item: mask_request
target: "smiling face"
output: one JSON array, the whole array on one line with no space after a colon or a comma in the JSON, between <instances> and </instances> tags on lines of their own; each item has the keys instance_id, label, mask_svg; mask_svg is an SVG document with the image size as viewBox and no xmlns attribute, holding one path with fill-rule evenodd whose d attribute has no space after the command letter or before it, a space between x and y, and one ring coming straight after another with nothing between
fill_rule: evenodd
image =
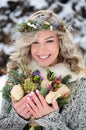
<instances>
[{"instance_id":1,"label":"smiling face","mask_svg":"<svg viewBox=\"0 0 86 130\"><path fill-rule=\"evenodd\" d=\"M46 30L42 30L37 36L36 40L31 44L31 54L33 58L40 66L44 67L51 66L57 63L58 62L59 46L59 41L57 36L55 32L55 31Z\"/></svg>"}]
</instances>

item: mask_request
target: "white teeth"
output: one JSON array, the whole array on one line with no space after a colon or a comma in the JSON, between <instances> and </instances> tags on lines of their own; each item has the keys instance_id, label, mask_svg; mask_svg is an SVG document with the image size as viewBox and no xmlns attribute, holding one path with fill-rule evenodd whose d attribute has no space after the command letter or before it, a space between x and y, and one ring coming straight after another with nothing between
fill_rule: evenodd
<instances>
[{"instance_id":1,"label":"white teeth","mask_svg":"<svg viewBox=\"0 0 86 130\"><path fill-rule=\"evenodd\" d=\"M39 56L41 59L48 58L48 56Z\"/></svg>"}]
</instances>

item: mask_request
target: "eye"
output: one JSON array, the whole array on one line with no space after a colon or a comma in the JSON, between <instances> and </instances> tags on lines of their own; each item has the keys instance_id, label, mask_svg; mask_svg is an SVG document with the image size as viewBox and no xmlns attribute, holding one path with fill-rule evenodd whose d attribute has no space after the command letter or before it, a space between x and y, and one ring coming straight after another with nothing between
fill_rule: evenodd
<instances>
[{"instance_id":1,"label":"eye","mask_svg":"<svg viewBox=\"0 0 86 130\"><path fill-rule=\"evenodd\" d=\"M39 42L35 41L31 44L39 44L37 43Z\"/></svg>"},{"instance_id":2,"label":"eye","mask_svg":"<svg viewBox=\"0 0 86 130\"><path fill-rule=\"evenodd\" d=\"M45 42L49 43L54 42L53 38L52 40L48 40Z\"/></svg>"}]
</instances>

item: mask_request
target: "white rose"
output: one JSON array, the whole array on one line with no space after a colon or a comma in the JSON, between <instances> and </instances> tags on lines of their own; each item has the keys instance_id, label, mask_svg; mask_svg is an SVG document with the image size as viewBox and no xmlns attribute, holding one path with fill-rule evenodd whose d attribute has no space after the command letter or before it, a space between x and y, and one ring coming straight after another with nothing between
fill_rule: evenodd
<instances>
[{"instance_id":1,"label":"white rose","mask_svg":"<svg viewBox=\"0 0 86 130\"><path fill-rule=\"evenodd\" d=\"M13 99L17 101L21 99L24 95L24 90L23 90L21 85L19 83L18 85L14 85L10 93L11 95L11 97L15 98Z\"/></svg>"}]
</instances>

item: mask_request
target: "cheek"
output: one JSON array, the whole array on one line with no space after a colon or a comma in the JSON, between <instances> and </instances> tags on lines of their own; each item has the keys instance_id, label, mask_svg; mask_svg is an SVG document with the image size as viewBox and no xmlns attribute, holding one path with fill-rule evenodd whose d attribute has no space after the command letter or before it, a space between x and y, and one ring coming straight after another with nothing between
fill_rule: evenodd
<instances>
[{"instance_id":1,"label":"cheek","mask_svg":"<svg viewBox=\"0 0 86 130\"><path fill-rule=\"evenodd\" d=\"M38 48L32 45L31 48L31 53L35 53L37 49L35 48Z\"/></svg>"},{"instance_id":2,"label":"cheek","mask_svg":"<svg viewBox=\"0 0 86 130\"><path fill-rule=\"evenodd\" d=\"M50 49L52 53L58 53L59 51L59 47L56 43L56 45L52 46Z\"/></svg>"},{"instance_id":3,"label":"cheek","mask_svg":"<svg viewBox=\"0 0 86 130\"><path fill-rule=\"evenodd\" d=\"M58 53L59 51L59 43L58 41L55 47L55 49Z\"/></svg>"}]
</instances>

